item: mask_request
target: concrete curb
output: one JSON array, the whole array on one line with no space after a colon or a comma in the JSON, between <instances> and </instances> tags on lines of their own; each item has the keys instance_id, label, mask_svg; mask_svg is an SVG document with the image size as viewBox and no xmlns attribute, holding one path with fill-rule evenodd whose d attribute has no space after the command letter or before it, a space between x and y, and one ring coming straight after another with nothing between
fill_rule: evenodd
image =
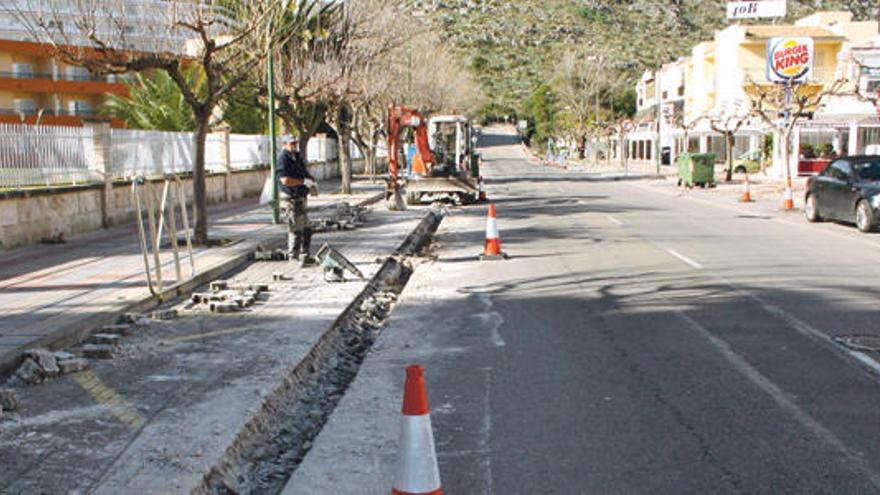
<instances>
[{"instance_id":1,"label":"concrete curb","mask_svg":"<svg viewBox=\"0 0 880 495\"><path fill-rule=\"evenodd\" d=\"M249 262L250 255L261 241L258 239L239 242L231 248L233 252L230 258L204 271L198 273L191 279L167 287L159 297L149 295L124 307L119 311L97 315L81 320L4 354L0 355L0 378L4 378L12 374L21 363L23 351L34 348L47 348L51 350L58 350L79 343L86 339L100 327L117 323L120 316L126 313L142 313L166 303L179 299L198 287L239 269ZM384 198L384 192L372 195L354 205L359 206L368 206L376 203ZM270 243L275 244L280 243L281 239L271 239ZM321 211L325 206L310 209L310 211Z\"/></svg>"}]
</instances>

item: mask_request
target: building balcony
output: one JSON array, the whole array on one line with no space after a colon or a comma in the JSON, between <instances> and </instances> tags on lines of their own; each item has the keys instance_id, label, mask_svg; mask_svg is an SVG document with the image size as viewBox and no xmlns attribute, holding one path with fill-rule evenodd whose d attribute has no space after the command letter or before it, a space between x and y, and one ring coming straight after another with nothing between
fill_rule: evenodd
<instances>
[{"instance_id":1,"label":"building balcony","mask_svg":"<svg viewBox=\"0 0 880 495\"><path fill-rule=\"evenodd\" d=\"M61 109L57 110L51 109L45 109L41 112L36 109L26 109L0 108L0 115L4 115L23 116L27 117L40 115L44 116L61 116L84 117L95 117L99 115L95 110L87 110L83 109L77 110L69 110Z\"/></svg>"},{"instance_id":2,"label":"building balcony","mask_svg":"<svg viewBox=\"0 0 880 495\"><path fill-rule=\"evenodd\" d=\"M111 82L105 77L75 74L59 73L54 79L52 73L20 72L0 71L0 91L8 91L32 93L44 93L55 94L59 93L78 94L88 94L99 95L109 93L124 96L128 94L128 87L121 81L115 81Z\"/></svg>"}]
</instances>

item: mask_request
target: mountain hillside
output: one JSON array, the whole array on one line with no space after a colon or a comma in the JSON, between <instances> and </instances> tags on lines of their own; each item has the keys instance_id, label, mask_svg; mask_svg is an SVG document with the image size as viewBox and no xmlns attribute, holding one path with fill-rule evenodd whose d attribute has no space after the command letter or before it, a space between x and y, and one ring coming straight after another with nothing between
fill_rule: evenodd
<instances>
[{"instance_id":1,"label":"mountain hillside","mask_svg":"<svg viewBox=\"0 0 880 495\"><path fill-rule=\"evenodd\" d=\"M511 109L519 108L523 100L552 77L552 69L562 51L574 45L584 45L607 51L622 62L634 62L631 76L635 77L641 70L667 62L687 53L694 44L711 38L715 30L727 26L725 0L416 0L422 9L431 13L449 42L453 45L482 87L487 104L497 107ZM788 0L789 21L819 10L852 10L858 19L880 18L880 0Z\"/></svg>"}]
</instances>

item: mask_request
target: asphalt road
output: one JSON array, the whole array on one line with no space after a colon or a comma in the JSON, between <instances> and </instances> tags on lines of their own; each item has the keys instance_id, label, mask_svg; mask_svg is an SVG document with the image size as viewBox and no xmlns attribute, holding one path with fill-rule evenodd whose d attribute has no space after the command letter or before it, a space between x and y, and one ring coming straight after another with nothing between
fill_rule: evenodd
<instances>
[{"instance_id":1,"label":"asphalt road","mask_svg":"<svg viewBox=\"0 0 880 495\"><path fill-rule=\"evenodd\" d=\"M733 198L712 200L677 196L674 187L645 182L605 181L589 176L542 168L527 160L512 135L495 128L482 141L490 193L497 206L503 247L513 258L503 262L473 262L471 256L481 249L484 208L454 214L455 228L440 234L432 287L424 287L424 304L410 305L398 327L422 328L430 321L421 349L405 357L426 365L444 492L449 493L875 493L880 491L880 370L871 353L852 353L832 339L844 335L879 335L880 235L862 236L851 227L833 224L809 225L797 214L769 213L755 205L738 205Z\"/></svg>"}]
</instances>

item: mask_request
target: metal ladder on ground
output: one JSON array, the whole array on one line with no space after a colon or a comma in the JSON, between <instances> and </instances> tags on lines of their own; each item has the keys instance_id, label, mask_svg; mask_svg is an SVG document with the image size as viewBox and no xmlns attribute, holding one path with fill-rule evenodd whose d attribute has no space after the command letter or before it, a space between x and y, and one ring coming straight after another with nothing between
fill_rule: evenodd
<instances>
[{"instance_id":1,"label":"metal ladder on ground","mask_svg":"<svg viewBox=\"0 0 880 495\"><path fill-rule=\"evenodd\" d=\"M149 290L155 296L161 299L163 291L163 280L161 256L161 241L167 217L168 231L167 236L172 250L177 283L184 281L181 263L180 247L178 243L178 228L175 210L179 210L185 238L186 255L189 260L189 280L195 276L196 270L183 185L179 176L175 174L166 174L160 202L156 196L155 182L140 175L132 181L132 195L136 206L139 238ZM144 206L146 206L148 228L144 224Z\"/></svg>"}]
</instances>

